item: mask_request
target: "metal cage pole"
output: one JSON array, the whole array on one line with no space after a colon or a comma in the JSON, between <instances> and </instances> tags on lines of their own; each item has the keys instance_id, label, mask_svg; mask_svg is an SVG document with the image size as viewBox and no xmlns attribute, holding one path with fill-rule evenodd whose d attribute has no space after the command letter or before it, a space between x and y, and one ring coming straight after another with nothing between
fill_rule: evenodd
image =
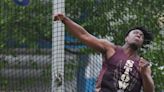
<instances>
[{"instance_id":1,"label":"metal cage pole","mask_svg":"<svg viewBox=\"0 0 164 92\"><path fill-rule=\"evenodd\" d=\"M51 92L64 92L64 31L65 27L64 29L64 24L63 24L59 21L55 21L54 23L53 21L52 32L53 30L52 35L52 81ZM58 13L65 13L65 0L53 0L53 14Z\"/></svg>"}]
</instances>

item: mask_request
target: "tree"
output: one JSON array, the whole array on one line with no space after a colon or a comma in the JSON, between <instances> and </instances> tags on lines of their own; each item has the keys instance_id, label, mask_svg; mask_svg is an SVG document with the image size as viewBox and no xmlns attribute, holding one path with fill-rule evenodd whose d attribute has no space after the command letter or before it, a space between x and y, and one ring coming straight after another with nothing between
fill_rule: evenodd
<instances>
[{"instance_id":1,"label":"tree","mask_svg":"<svg viewBox=\"0 0 164 92\"><path fill-rule=\"evenodd\" d=\"M19 6L14 3L13 0L0 0L0 53L1 58L0 63L0 68L1 72L0 79L1 80L0 85L1 85L0 90L13 91L24 91L28 89L28 91L43 91L47 90L45 88L50 89L45 86L50 86L51 84L51 64L46 64L44 61L40 60L38 61L40 62L36 62L30 58L26 58L26 55L29 56L35 55L35 58L40 57L50 56L51 59L51 49L41 50L39 46L40 42L42 41L52 43L52 1L50 0L30 0L30 4L27 6ZM17 75L17 71L25 72L27 70L33 71L33 69L36 70L35 74L37 74L37 70L41 70L41 75L33 77L24 75L19 72ZM8 74L6 75L10 77L5 77L6 71L11 71L9 70L13 70L12 75ZM28 49L23 49L23 53L19 48L26 48ZM11 56L11 60L5 59L9 57ZM41 87L40 83L46 85ZM41 90L36 90L39 89L34 86L34 85L38 85L36 86ZM23 59L18 60L18 58L22 57ZM18 50L15 51L15 48L18 48ZM41 63L43 63L43 66L40 66ZM14 57L14 56L18 55L18 57ZM47 62L51 61L49 60L45 61ZM41 54L41 56L39 55L37 54ZM26 76L26 78L22 77ZM14 77L17 76L18 78ZM45 44L40 44L43 45ZM39 52L41 51L42 53ZM21 51L21 56L20 54ZM11 62L13 63L8 63Z\"/></svg>"},{"instance_id":2,"label":"tree","mask_svg":"<svg viewBox=\"0 0 164 92\"><path fill-rule=\"evenodd\" d=\"M0 19L1 19L0 26L0 47L3 48L8 48L10 44L14 48L18 48L25 45L26 48L37 48L38 46L37 41L41 40L45 40L46 41L51 42L52 36L52 18L52 2L49 0L44 1L38 0L30 0L30 4L27 6L19 6L15 4L12 0L1 0L0 3L1 3L1 7L0 14L1 14Z\"/></svg>"}]
</instances>

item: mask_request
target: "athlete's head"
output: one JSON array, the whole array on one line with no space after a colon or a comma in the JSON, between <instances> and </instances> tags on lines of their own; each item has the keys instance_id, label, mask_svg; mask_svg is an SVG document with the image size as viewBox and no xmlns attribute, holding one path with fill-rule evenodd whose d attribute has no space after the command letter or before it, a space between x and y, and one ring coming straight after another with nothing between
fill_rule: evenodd
<instances>
[{"instance_id":1,"label":"athlete's head","mask_svg":"<svg viewBox=\"0 0 164 92\"><path fill-rule=\"evenodd\" d=\"M148 44L153 40L153 36L152 33L147 30L143 27L136 27L131 29L126 33L125 38L125 42L128 44L137 46L138 48L144 46L142 45Z\"/></svg>"}]
</instances>

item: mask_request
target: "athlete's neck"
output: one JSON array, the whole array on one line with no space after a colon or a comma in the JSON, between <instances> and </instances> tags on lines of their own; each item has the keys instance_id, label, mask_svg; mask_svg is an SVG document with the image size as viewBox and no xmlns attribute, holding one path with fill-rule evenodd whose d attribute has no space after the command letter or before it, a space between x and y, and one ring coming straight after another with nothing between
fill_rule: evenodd
<instances>
[{"instance_id":1,"label":"athlete's neck","mask_svg":"<svg viewBox=\"0 0 164 92\"><path fill-rule=\"evenodd\" d=\"M126 44L125 43L122 47L126 55L127 54L130 58L130 56L137 55L137 53L138 47L136 45L130 44L132 45Z\"/></svg>"}]
</instances>

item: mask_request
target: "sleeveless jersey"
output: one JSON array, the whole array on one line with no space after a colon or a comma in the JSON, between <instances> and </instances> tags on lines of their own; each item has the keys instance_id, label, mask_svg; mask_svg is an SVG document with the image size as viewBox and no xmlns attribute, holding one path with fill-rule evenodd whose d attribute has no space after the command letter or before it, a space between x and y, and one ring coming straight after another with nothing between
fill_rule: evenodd
<instances>
[{"instance_id":1,"label":"sleeveless jersey","mask_svg":"<svg viewBox=\"0 0 164 92\"><path fill-rule=\"evenodd\" d=\"M142 83L140 75L138 70L139 64L139 58L135 57L129 59L127 55L126 55L121 47L117 47L116 50L116 51L113 56L109 59L105 59L104 63L103 61L102 70L101 70L97 81L96 88L96 92L140 92L141 90Z\"/></svg>"}]
</instances>

